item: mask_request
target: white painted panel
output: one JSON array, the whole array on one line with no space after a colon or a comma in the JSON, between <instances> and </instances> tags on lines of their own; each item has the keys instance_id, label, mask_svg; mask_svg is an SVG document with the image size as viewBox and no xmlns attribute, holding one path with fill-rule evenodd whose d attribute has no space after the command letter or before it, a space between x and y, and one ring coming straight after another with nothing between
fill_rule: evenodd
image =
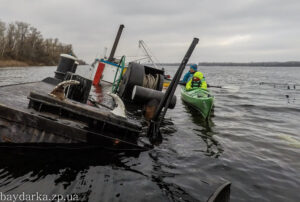
<instances>
[{"instance_id":1,"label":"white painted panel","mask_svg":"<svg viewBox=\"0 0 300 202\"><path fill-rule=\"evenodd\" d=\"M111 65L106 63L105 66L102 76L102 79L101 80L111 83L113 83L116 71L117 71L118 67L114 66Z\"/></svg>"}]
</instances>

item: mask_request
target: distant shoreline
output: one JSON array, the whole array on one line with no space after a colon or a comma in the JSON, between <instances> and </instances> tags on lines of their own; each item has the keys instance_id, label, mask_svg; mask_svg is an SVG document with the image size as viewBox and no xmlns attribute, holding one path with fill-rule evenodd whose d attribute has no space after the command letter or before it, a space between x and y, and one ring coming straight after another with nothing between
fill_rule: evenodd
<instances>
[{"instance_id":1,"label":"distant shoreline","mask_svg":"<svg viewBox=\"0 0 300 202\"><path fill-rule=\"evenodd\" d=\"M286 62L257 62L243 63L225 62L199 62L198 65L201 66L249 66L249 67L253 66L268 67L300 67L300 62L296 61L290 61ZM159 63L156 65L165 66L178 66L181 64L179 63Z\"/></svg>"},{"instance_id":2,"label":"distant shoreline","mask_svg":"<svg viewBox=\"0 0 300 202\"><path fill-rule=\"evenodd\" d=\"M49 66L57 66L57 64L50 64L40 63L29 61L12 60L0 60L0 68L11 67L30 67ZM81 60L77 60L79 63L79 65L86 65L88 64L84 62L86 61Z\"/></svg>"},{"instance_id":3,"label":"distant shoreline","mask_svg":"<svg viewBox=\"0 0 300 202\"><path fill-rule=\"evenodd\" d=\"M39 63L28 62L24 61L14 60L0 60L0 68L9 67L23 67L38 66L45 66L45 64Z\"/></svg>"},{"instance_id":4,"label":"distant shoreline","mask_svg":"<svg viewBox=\"0 0 300 202\"><path fill-rule=\"evenodd\" d=\"M251 66L249 67L254 66L273 67L300 67L300 62L296 61L289 61L287 62L258 62L242 63L224 62L217 63L213 63L203 62L197 64L200 66Z\"/></svg>"}]
</instances>

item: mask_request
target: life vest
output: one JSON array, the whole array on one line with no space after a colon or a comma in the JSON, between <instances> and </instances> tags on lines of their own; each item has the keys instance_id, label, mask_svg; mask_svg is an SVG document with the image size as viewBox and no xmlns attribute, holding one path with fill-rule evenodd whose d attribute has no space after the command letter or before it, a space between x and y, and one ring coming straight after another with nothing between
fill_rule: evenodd
<instances>
[{"instance_id":1,"label":"life vest","mask_svg":"<svg viewBox=\"0 0 300 202\"><path fill-rule=\"evenodd\" d=\"M204 78L202 73L201 72L197 72L192 76L194 77L190 80L189 81L186 85L186 90L190 90L194 88L201 88L206 90L207 88L207 84L205 78Z\"/></svg>"},{"instance_id":2,"label":"life vest","mask_svg":"<svg viewBox=\"0 0 300 202\"><path fill-rule=\"evenodd\" d=\"M203 78L197 81L192 80L191 87L194 88L203 88L202 83L203 85L205 81L206 84L206 81L204 77Z\"/></svg>"},{"instance_id":3,"label":"life vest","mask_svg":"<svg viewBox=\"0 0 300 202\"><path fill-rule=\"evenodd\" d=\"M194 88L196 87L197 88L201 87L202 81L201 80L195 81L193 80L191 84L191 87Z\"/></svg>"}]
</instances>

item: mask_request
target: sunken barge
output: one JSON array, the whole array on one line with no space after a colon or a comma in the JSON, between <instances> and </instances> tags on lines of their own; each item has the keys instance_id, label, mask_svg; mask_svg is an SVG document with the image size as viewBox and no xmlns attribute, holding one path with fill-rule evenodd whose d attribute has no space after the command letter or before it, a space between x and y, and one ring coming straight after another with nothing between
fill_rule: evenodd
<instances>
[{"instance_id":1,"label":"sunken barge","mask_svg":"<svg viewBox=\"0 0 300 202\"><path fill-rule=\"evenodd\" d=\"M49 77L37 82L22 83L4 86L0 86L0 148L35 148L39 149L60 148L64 149L102 148L120 151L143 151L153 148L153 146L161 141L160 125L168 108L174 108L176 104L174 93L184 69L199 39L194 39L167 90L162 92L165 75L164 70L150 67L135 63L131 63L125 68L125 56L118 60L113 57L124 26L121 24L110 55L108 59L96 60L93 66L97 67L93 81L76 74L77 65L76 58L70 55L62 54L54 77ZM228 202L230 197L230 181L219 187L207 201L211 202ZM101 92L95 92L100 95L105 102L92 98L90 92L92 85L101 86ZM135 109L144 108L144 118L134 116L128 112L133 105ZM148 120L147 133L143 132L141 121ZM145 137L149 138L149 142L140 140Z\"/></svg>"},{"instance_id":2,"label":"sunken barge","mask_svg":"<svg viewBox=\"0 0 300 202\"><path fill-rule=\"evenodd\" d=\"M22 83L4 86L0 86L0 146L11 146L38 147L42 148L67 146L68 148L77 147L81 148L94 146L116 150L146 150L153 147L148 141L138 141L144 137L140 117L127 116L127 110L128 106L133 106L139 109L146 103L153 98L160 101L164 95L163 91L164 71L159 69L145 66L135 63L131 63L125 67L125 56L118 60L113 57L124 25L120 25L110 56L107 60L103 59L97 61L97 67L93 81L76 74L77 64L77 59L70 55L62 54L54 77L49 77L37 82ZM103 99L107 103L103 103L90 97L90 91L93 85L101 87ZM177 98L173 98L169 108L174 108Z\"/></svg>"},{"instance_id":3,"label":"sunken barge","mask_svg":"<svg viewBox=\"0 0 300 202\"><path fill-rule=\"evenodd\" d=\"M141 131L141 126L140 122L120 116L114 114L112 110L114 101L112 97L102 92L112 106L106 106L87 104L92 81L75 74L75 58L67 55L62 55L60 64L55 73L55 77L49 77L39 82L34 82L3 86L0 87L0 145L19 145L34 146L65 145L79 146L90 145L99 145L103 147L119 149L146 149L145 147L137 145L137 140ZM61 85L62 91L64 91L66 97L62 99L49 95L59 83L70 80L67 78L71 78L75 81L79 81L79 85L70 86L65 89ZM108 91L108 87L103 86L102 91Z\"/></svg>"}]
</instances>

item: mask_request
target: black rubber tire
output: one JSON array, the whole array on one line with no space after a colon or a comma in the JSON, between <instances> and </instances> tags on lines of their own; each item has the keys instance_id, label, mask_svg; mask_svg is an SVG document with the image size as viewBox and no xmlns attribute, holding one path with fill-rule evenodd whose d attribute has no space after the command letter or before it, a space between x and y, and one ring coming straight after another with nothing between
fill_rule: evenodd
<instances>
[{"instance_id":1,"label":"black rubber tire","mask_svg":"<svg viewBox=\"0 0 300 202\"><path fill-rule=\"evenodd\" d=\"M135 85L142 86L143 84L144 74L145 76L144 66L137 63L130 63L126 71L120 84L119 91L119 96L123 99L130 100L133 88Z\"/></svg>"}]
</instances>

